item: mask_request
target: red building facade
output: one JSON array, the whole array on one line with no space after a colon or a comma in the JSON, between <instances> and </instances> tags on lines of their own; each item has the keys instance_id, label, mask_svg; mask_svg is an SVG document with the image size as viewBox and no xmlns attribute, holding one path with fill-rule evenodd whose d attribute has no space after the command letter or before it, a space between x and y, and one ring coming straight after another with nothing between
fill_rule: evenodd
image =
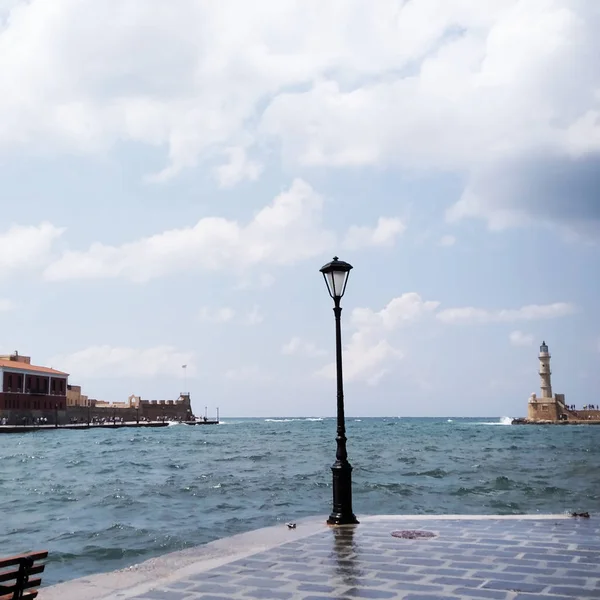
<instances>
[{"instance_id":1,"label":"red building facade","mask_svg":"<svg viewBox=\"0 0 600 600\"><path fill-rule=\"evenodd\" d=\"M68 380L68 374L54 369L30 364L30 358L16 354L0 357L0 419L6 418L8 424L20 423L24 419L28 421L45 416L51 423L64 416L66 409L66 395Z\"/></svg>"}]
</instances>

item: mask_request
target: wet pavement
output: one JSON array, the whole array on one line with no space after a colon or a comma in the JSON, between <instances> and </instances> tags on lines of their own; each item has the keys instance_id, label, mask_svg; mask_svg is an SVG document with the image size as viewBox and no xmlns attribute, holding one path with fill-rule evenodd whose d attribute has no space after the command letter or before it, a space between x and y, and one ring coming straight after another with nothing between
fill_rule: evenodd
<instances>
[{"instance_id":1,"label":"wet pavement","mask_svg":"<svg viewBox=\"0 0 600 600\"><path fill-rule=\"evenodd\" d=\"M195 557L188 551L167 556L124 572L100 575L44 589L41 598L84 598L91 600L122 598L141 600L214 600L237 599L279 600L384 599L429 600L463 599L474 600L533 600L539 598L562 600L600 598L600 522L596 519L571 518L562 515L547 517L366 517L355 527L327 528L321 520L306 520L290 531L283 525L242 535L206 545L202 554Z\"/></svg>"}]
</instances>

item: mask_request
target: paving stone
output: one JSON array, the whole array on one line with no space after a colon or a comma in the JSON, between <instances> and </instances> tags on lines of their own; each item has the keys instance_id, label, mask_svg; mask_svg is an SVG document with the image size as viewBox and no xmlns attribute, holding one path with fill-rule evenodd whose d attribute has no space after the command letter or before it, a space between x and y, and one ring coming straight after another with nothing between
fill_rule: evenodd
<instances>
[{"instance_id":1,"label":"paving stone","mask_svg":"<svg viewBox=\"0 0 600 600\"><path fill-rule=\"evenodd\" d=\"M393 592L381 590L360 588L352 588L344 593L345 595L353 598L378 599L383 600L393 598L397 598L397 594Z\"/></svg>"},{"instance_id":2,"label":"paving stone","mask_svg":"<svg viewBox=\"0 0 600 600\"><path fill-rule=\"evenodd\" d=\"M420 594L410 594L402 597L405 600L455 600L458 598L455 596L441 595L435 594L437 595L425 594L426 595Z\"/></svg>"},{"instance_id":3,"label":"paving stone","mask_svg":"<svg viewBox=\"0 0 600 600\"><path fill-rule=\"evenodd\" d=\"M275 590L262 588L263 589L248 590L250 591L245 592L244 597L253 598L261 600L288 600L294 597L294 593L288 592Z\"/></svg>"},{"instance_id":4,"label":"paving stone","mask_svg":"<svg viewBox=\"0 0 600 600\"><path fill-rule=\"evenodd\" d=\"M503 571L476 571L471 577L478 579L482 579L489 580L487 579L502 580L516 582L521 582L525 581L529 574L521 573L515 573Z\"/></svg>"},{"instance_id":5,"label":"paving stone","mask_svg":"<svg viewBox=\"0 0 600 600\"><path fill-rule=\"evenodd\" d=\"M532 574L532 567L528 566L509 565L503 569L504 572L519 573L528 575ZM539 567L535 569L535 574L540 576L543 575L549 575L551 576L557 574L558 570L554 568L543 568Z\"/></svg>"},{"instance_id":6,"label":"paving stone","mask_svg":"<svg viewBox=\"0 0 600 600\"><path fill-rule=\"evenodd\" d=\"M396 590L403 590L417 592L439 592L444 591L442 587L438 585L403 582L395 584L391 587Z\"/></svg>"},{"instance_id":7,"label":"paving stone","mask_svg":"<svg viewBox=\"0 0 600 600\"><path fill-rule=\"evenodd\" d=\"M238 582L238 585L248 587L274 588L282 587L286 582L281 580L273 579L247 578L242 579Z\"/></svg>"},{"instance_id":8,"label":"paving stone","mask_svg":"<svg viewBox=\"0 0 600 600\"><path fill-rule=\"evenodd\" d=\"M309 583L300 583L297 587L298 591L316 592L327 593L331 593L335 591L336 587L326 585Z\"/></svg>"},{"instance_id":9,"label":"paving stone","mask_svg":"<svg viewBox=\"0 0 600 600\"><path fill-rule=\"evenodd\" d=\"M144 593L144 595L137 597L141 600L186 600L190 595L186 592L175 591L156 589Z\"/></svg>"},{"instance_id":10,"label":"paving stone","mask_svg":"<svg viewBox=\"0 0 600 600\"><path fill-rule=\"evenodd\" d=\"M513 591L518 592L522 592L539 593L543 591L547 586L543 584L535 584L522 582L500 581L499 580L486 582L483 586L485 589L496 589Z\"/></svg>"},{"instance_id":11,"label":"paving stone","mask_svg":"<svg viewBox=\"0 0 600 600\"><path fill-rule=\"evenodd\" d=\"M518 594L514 598L514 600L539 600L541 595L536 594ZM558 596L554 595L552 596L543 596L551 600L573 600L573 597Z\"/></svg>"},{"instance_id":12,"label":"paving stone","mask_svg":"<svg viewBox=\"0 0 600 600\"><path fill-rule=\"evenodd\" d=\"M554 587L550 587L549 594L553 594L566 596L572 598L600 598L600 589L586 589L578 587L569 587L558 586Z\"/></svg>"},{"instance_id":13,"label":"paving stone","mask_svg":"<svg viewBox=\"0 0 600 600\"><path fill-rule=\"evenodd\" d=\"M467 598L490 600L506 600L509 592L500 590L493 590L478 588L457 588L452 592L460 597Z\"/></svg>"},{"instance_id":14,"label":"paving stone","mask_svg":"<svg viewBox=\"0 0 600 600\"><path fill-rule=\"evenodd\" d=\"M461 578L444 576L432 579L432 583L441 585L450 586L463 586L466 588L476 588L481 587L482 583L481 579Z\"/></svg>"},{"instance_id":15,"label":"paving stone","mask_svg":"<svg viewBox=\"0 0 600 600\"><path fill-rule=\"evenodd\" d=\"M342 597L340 596L333 596L329 595L325 596L319 595L310 595L308 596L304 596L303 595L302 600L331 600L335 597L335 600L352 600L347 596Z\"/></svg>"},{"instance_id":16,"label":"paving stone","mask_svg":"<svg viewBox=\"0 0 600 600\"><path fill-rule=\"evenodd\" d=\"M573 577L575 578L582 577L586 578L591 577L600 577L600 572L596 569L595 571L589 568L587 569L576 570L572 569L568 569L564 572L566 577ZM600 559L600 552L599 554L599 561Z\"/></svg>"},{"instance_id":17,"label":"paving stone","mask_svg":"<svg viewBox=\"0 0 600 600\"><path fill-rule=\"evenodd\" d=\"M326 575L316 573L314 572L298 573L294 573L286 575L286 579L302 582L323 583L329 582L330 578Z\"/></svg>"},{"instance_id":18,"label":"paving stone","mask_svg":"<svg viewBox=\"0 0 600 600\"><path fill-rule=\"evenodd\" d=\"M442 568L437 568L425 567L423 568L418 568L416 572L416 576L422 578L424 574L431 576L438 576L442 577L446 576L451 577L465 577L468 571L464 569Z\"/></svg>"},{"instance_id":19,"label":"paving stone","mask_svg":"<svg viewBox=\"0 0 600 600\"><path fill-rule=\"evenodd\" d=\"M587 580L583 578L555 577L550 576L537 576L533 578L537 582L544 583L547 585L561 586L572 587L583 587L587 584Z\"/></svg>"},{"instance_id":20,"label":"paving stone","mask_svg":"<svg viewBox=\"0 0 600 600\"><path fill-rule=\"evenodd\" d=\"M194 587L189 591L197 592L219 594L232 595L242 590L239 586L230 585L215 583L204 583Z\"/></svg>"},{"instance_id":21,"label":"paving stone","mask_svg":"<svg viewBox=\"0 0 600 600\"><path fill-rule=\"evenodd\" d=\"M424 576L423 574L400 572L393 573L391 572L381 572L376 574L377 579L385 581L399 581L414 582L422 580Z\"/></svg>"},{"instance_id":22,"label":"paving stone","mask_svg":"<svg viewBox=\"0 0 600 600\"><path fill-rule=\"evenodd\" d=\"M404 561L405 564L420 566L440 566L444 565L444 561L439 559L417 558L409 558Z\"/></svg>"}]
</instances>

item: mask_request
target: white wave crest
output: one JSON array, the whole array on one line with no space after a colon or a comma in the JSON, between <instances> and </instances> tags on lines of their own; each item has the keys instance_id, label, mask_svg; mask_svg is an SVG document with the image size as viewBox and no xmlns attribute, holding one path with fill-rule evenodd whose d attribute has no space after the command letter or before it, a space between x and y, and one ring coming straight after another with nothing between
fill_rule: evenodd
<instances>
[{"instance_id":1,"label":"white wave crest","mask_svg":"<svg viewBox=\"0 0 600 600\"><path fill-rule=\"evenodd\" d=\"M480 425L501 426L512 425L513 418L505 416L499 419L499 421L490 422L486 422L476 423Z\"/></svg>"}]
</instances>

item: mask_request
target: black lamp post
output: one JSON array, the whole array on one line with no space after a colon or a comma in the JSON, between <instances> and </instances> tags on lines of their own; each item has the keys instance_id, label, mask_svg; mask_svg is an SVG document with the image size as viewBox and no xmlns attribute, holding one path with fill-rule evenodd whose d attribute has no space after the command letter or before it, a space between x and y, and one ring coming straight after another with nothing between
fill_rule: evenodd
<instances>
[{"instance_id":1,"label":"black lamp post","mask_svg":"<svg viewBox=\"0 0 600 600\"><path fill-rule=\"evenodd\" d=\"M341 322L341 310L340 301L344 294L350 270L354 267L334 256L333 261L323 266L320 270L324 277L328 291L334 302L334 309L336 332L337 400L337 438L336 462L331 466L333 478L333 509L326 523L333 525L357 524L358 521L352 510L352 493L351 478L352 468L347 458L345 426L342 359Z\"/></svg>"}]
</instances>

